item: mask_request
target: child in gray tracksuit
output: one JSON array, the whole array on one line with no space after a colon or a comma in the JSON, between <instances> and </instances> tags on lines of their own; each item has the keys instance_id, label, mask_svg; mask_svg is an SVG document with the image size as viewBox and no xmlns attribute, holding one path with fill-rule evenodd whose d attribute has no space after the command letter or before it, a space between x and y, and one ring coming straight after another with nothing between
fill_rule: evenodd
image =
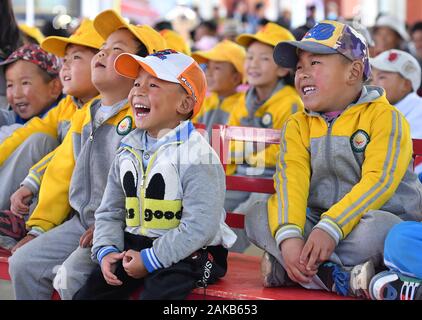
<instances>
[{"instance_id":1,"label":"child in gray tracksuit","mask_svg":"<svg viewBox=\"0 0 422 320\"><path fill-rule=\"evenodd\" d=\"M164 50L143 58L128 54L121 54L114 64L118 73L136 79L129 98L135 118L137 129L124 138L110 171L103 200L95 215L95 228L92 255L100 264L79 292L75 295L74 299L126 299L142 282L145 286L140 299L184 299L196 286L205 286L223 276L227 268L227 248L232 245L236 237L225 223L224 199L225 191L225 174L216 154L208 143L187 119L195 115L199 110L205 95L206 85L205 76L197 63L190 57L172 50Z\"/></svg>"}]
</instances>

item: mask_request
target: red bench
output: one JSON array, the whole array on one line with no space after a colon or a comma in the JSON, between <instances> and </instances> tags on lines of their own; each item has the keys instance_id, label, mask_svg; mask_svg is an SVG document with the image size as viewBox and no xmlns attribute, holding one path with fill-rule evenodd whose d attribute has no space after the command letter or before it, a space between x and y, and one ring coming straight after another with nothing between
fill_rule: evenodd
<instances>
[{"instance_id":1,"label":"red bench","mask_svg":"<svg viewBox=\"0 0 422 320\"><path fill-rule=\"evenodd\" d=\"M230 252L229 254L227 275L215 284L209 285L204 293L204 289L195 289L188 299L203 299L216 300L220 299L237 300L334 300L347 298L323 291L307 290L300 287L294 288L263 288L260 276L260 257ZM261 142L271 144L279 144L280 130L255 128L214 126L213 147L220 156L223 165L227 164L228 144L230 140ZM275 192L272 179L264 178L255 178L232 176L226 176L226 190L235 190L251 192L258 192L271 194ZM8 258L10 252L0 249L0 279L10 280L8 272ZM244 215L237 213L228 213L226 221L230 227L244 228ZM413 140L413 156L416 163L422 163L422 140Z\"/></svg>"}]
</instances>

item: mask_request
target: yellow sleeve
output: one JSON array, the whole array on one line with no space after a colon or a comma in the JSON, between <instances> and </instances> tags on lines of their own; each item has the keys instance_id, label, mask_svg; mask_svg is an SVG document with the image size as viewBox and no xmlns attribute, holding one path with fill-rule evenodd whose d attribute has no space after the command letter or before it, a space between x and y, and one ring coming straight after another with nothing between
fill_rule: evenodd
<instances>
[{"instance_id":1,"label":"yellow sleeve","mask_svg":"<svg viewBox=\"0 0 422 320\"><path fill-rule=\"evenodd\" d=\"M72 124L62 144L56 148L55 153L48 165L45 171L39 193L39 198L37 206L27 222L27 227L32 228L40 229L45 232L61 224L69 215L71 208L69 202L69 190L71 178L75 164L75 156L73 150L73 142L74 132L81 133L83 121L86 112L75 113L72 119ZM89 107L84 110L89 112Z\"/></svg>"},{"instance_id":2,"label":"yellow sleeve","mask_svg":"<svg viewBox=\"0 0 422 320\"><path fill-rule=\"evenodd\" d=\"M310 167L310 155L307 147L302 139L302 134L305 138L309 130L306 125L300 126L298 120L290 118L286 123L281 133L280 152L277 159L276 173L274 176L274 184L276 192L270 199L268 203L268 215L269 223L272 234L276 238L277 244L288 238L295 237L302 237L303 232L306 220L306 213L307 201L309 193L311 168Z\"/></svg>"},{"instance_id":3,"label":"yellow sleeve","mask_svg":"<svg viewBox=\"0 0 422 320\"><path fill-rule=\"evenodd\" d=\"M400 112L394 109L387 109L386 111L376 115L371 126L370 139L365 151L365 159L362 166L362 176L360 181L338 202L322 215L322 219L317 226L323 229L334 227L338 235L340 240L347 236L359 222L361 218L367 211L381 208L393 195L403 178L412 158L412 142L408 123Z\"/></svg>"},{"instance_id":4,"label":"yellow sleeve","mask_svg":"<svg viewBox=\"0 0 422 320\"><path fill-rule=\"evenodd\" d=\"M35 133L44 133L51 136L57 138L57 134L60 115L63 109L64 108L68 107L67 100L67 96L60 101L58 105L50 110L43 118L35 117L22 127L14 131L12 135L5 140L0 146L0 166L3 165L4 161L8 159L13 152L30 136Z\"/></svg>"}]
</instances>

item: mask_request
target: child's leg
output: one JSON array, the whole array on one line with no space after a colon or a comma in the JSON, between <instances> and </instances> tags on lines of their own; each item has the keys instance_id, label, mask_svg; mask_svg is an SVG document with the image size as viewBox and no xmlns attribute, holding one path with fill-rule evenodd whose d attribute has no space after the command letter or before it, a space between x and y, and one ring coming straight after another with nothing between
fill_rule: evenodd
<instances>
[{"instance_id":1,"label":"child's leg","mask_svg":"<svg viewBox=\"0 0 422 320\"><path fill-rule=\"evenodd\" d=\"M227 250L220 246L214 246L203 250L199 250L187 258L169 267L158 270L150 274L145 278L144 285L144 289L141 294L140 299L145 300L180 300L184 299L191 293L194 288L200 287L204 287L204 279L207 285L213 283L225 275L227 268ZM208 257L212 255L212 260ZM206 289L204 288L204 295Z\"/></svg>"},{"instance_id":2,"label":"child's leg","mask_svg":"<svg viewBox=\"0 0 422 320\"><path fill-rule=\"evenodd\" d=\"M30 300L41 299L51 299L53 288L52 282L58 268L77 247L81 236L85 230L80 224L78 217L74 216L71 220L67 221L53 229L37 237L18 249L9 259L9 270L16 299L26 299Z\"/></svg>"},{"instance_id":3,"label":"child's leg","mask_svg":"<svg viewBox=\"0 0 422 320\"><path fill-rule=\"evenodd\" d=\"M271 234L268 221L267 201L259 201L254 204L246 214L245 221L245 227L249 240L258 247L265 251L261 264L261 269L263 280L263 285L267 287L289 286L294 284L289 278L283 266L284 264L280 250L277 246L274 238ZM316 279L317 282L312 282L308 284L301 284L308 289L321 289L321 285L319 279ZM305 230L311 230L311 221L307 220Z\"/></svg>"},{"instance_id":4,"label":"child's leg","mask_svg":"<svg viewBox=\"0 0 422 320\"><path fill-rule=\"evenodd\" d=\"M326 262L319 267L317 276L324 284L326 290L333 291L341 295L347 295L360 296L369 298L368 288L375 271L373 267L380 267L382 263L382 258L384 242L386 236L389 230L402 220L395 215L381 210L371 210L362 217L359 223L349 235L339 243L335 251L330 258L330 262Z\"/></svg>"},{"instance_id":5,"label":"child's leg","mask_svg":"<svg viewBox=\"0 0 422 320\"><path fill-rule=\"evenodd\" d=\"M385 242L384 255L384 264L392 270L390 271L385 271L378 274L372 279L370 286L371 298L379 300L422 300L422 222L403 222L394 226L389 232Z\"/></svg>"},{"instance_id":6,"label":"child's leg","mask_svg":"<svg viewBox=\"0 0 422 320\"><path fill-rule=\"evenodd\" d=\"M46 155L58 146L58 142L56 138L45 134L38 133L31 136L22 143L0 167L0 175L2 178L0 185L0 209L10 209L10 196L19 188L20 184L27 175L30 168Z\"/></svg>"},{"instance_id":7,"label":"child's leg","mask_svg":"<svg viewBox=\"0 0 422 320\"><path fill-rule=\"evenodd\" d=\"M113 286L108 284L105 280L100 266L95 267L94 269L88 277L84 285L73 296L73 300L88 300L119 299L125 300L129 298L130 294L143 283L143 279L135 279L127 275L124 269L121 260L116 265L116 269L114 273L123 284L119 286ZM124 236L125 244L125 250L134 249L132 250L140 251L145 248L150 248L152 245L152 240L146 237L132 234L125 232Z\"/></svg>"},{"instance_id":8,"label":"child's leg","mask_svg":"<svg viewBox=\"0 0 422 320\"><path fill-rule=\"evenodd\" d=\"M362 217L359 223L347 237L340 242L335 251L344 266L355 266L371 260L376 268L381 267L383 261L384 243L387 235L391 228L402 221L399 217L389 212L378 210L371 210Z\"/></svg>"},{"instance_id":9,"label":"child's leg","mask_svg":"<svg viewBox=\"0 0 422 320\"><path fill-rule=\"evenodd\" d=\"M53 282L53 286L58 292L62 300L71 300L74 295L86 282L89 276L97 265L91 258L91 247L86 248L78 247L63 263L58 270Z\"/></svg>"},{"instance_id":10,"label":"child's leg","mask_svg":"<svg viewBox=\"0 0 422 320\"><path fill-rule=\"evenodd\" d=\"M96 265L83 286L76 293L73 297L73 300L125 300L129 299L131 293L137 289L143 283L143 279L135 279L127 275L124 269L121 261L117 263L118 264L114 273L123 284L119 286L113 286L108 284L105 280L100 266Z\"/></svg>"}]
</instances>

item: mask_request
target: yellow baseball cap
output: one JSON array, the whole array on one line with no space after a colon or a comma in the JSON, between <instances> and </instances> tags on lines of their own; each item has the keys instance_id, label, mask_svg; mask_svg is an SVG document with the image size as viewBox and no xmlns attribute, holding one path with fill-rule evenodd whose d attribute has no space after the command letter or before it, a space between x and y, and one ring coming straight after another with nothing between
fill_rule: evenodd
<instances>
[{"instance_id":1,"label":"yellow baseball cap","mask_svg":"<svg viewBox=\"0 0 422 320\"><path fill-rule=\"evenodd\" d=\"M245 47L246 47L253 41L258 41L271 46L275 47L279 42L284 41L292 41L296 39L291 32L286 29L275 23L269 22L264 26L261 30L254 34L242 34L237 37L236 40L237 43Z\"/></svg>"},{"instance_id":2,"label":"yellow baseball cap","mask_svg":"<svg viewBox=\"0 0 422 320\"><path fill-rule=\"evenodd\" d=\"M41 44L41 46L44 50L54 54L62 58L65 54L67 45L71 44L83 46L98 49L101 47L104 41L94 28L92 20L84 19L81 23L78 29L69 37L51 36L46 38Z\"/></svg>"},{"instance_id":3,"label":"yellow baseball cap","mask_svg":"<svg viewBox=\"0 0 422 320\"><path fill-rule=\"evenodd\" d=\"M176 51L181 52L187 55L191 55L191 50L188 44L185 40L181 35L174 31L169 29L166 29L159 32L162 36L163 36L167 43L167 47Z\"/></svg>"},{"instance_id":4,"label":"yellow baseball cap","mask_svg":"<svg viewBox=\"0 0 422 320\"><path fill-rule=\"evenodd\" d=\"M119 29L124 28L128 29L134 36L144 44L147 49L149 54L162 50L166 49L167 44L165 40L159 33L149 26L143 25L136 26L125 21L118 13L113 10L105 10L97 15L94 21L94 27L101 36L105 39L111 34Z\"/></svg>"},{"instance_id":5,"label":"yellow baseball cap","mask_svg":"<svg viewBox=\"0 0 422 320\"><path fill-rule=\"evenodd\" d=\"M30 37L35 39L40 45L45 38L45 37L40 30L36 27L32 27L25 24L19 24L19 29L25 34Z\"/></svg>"},{"instance_id":6,"label":"yellow baseball cap","mask_svg":"<svg viewBox=\"0 0 422 320\"><path fill-rule=\"evenodd\" d=\"M229 62L234 65L235 69L244 76L244 67L243 67L246 55L245 49L241 46L229 40L224 40L211 49L207 51L197 51L192 53L192 57L199 63L206 63L210 60L222 62Z\"/></svg>"}]
</instances>

